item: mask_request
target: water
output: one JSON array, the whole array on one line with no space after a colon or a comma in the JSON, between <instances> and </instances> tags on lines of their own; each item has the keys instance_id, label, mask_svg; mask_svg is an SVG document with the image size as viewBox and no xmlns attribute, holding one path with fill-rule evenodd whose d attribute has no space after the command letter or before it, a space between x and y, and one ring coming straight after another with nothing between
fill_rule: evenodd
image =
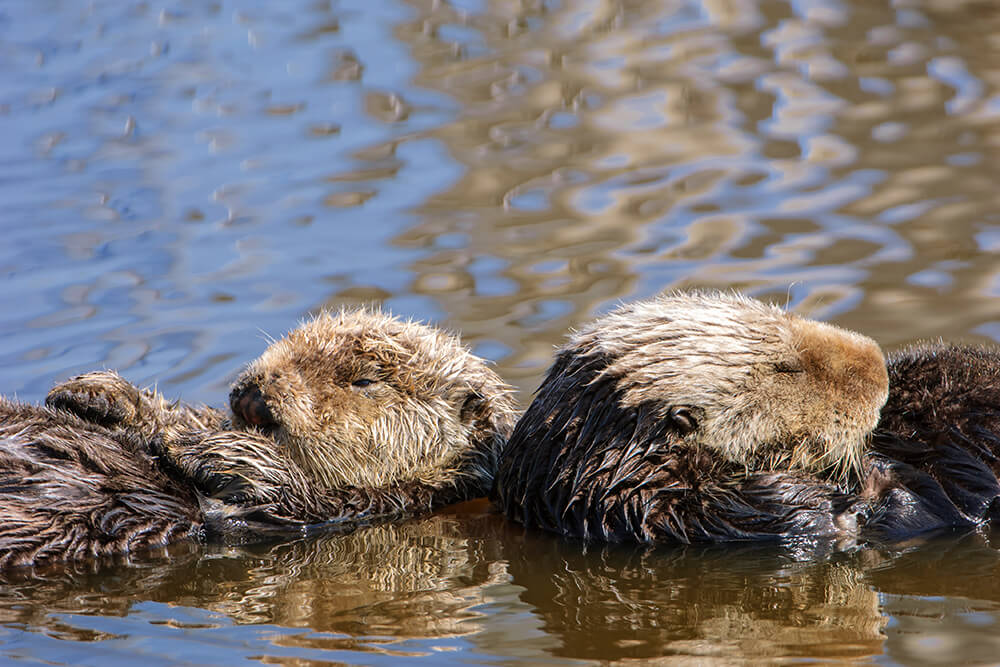
<instances>
[{"instance_id":1,"label":"water","mask_svg":"<svg viewBox=\"0 0 1000 667\"><path fill-rule=\"evenodd\" d=\"M239 367L317 308L372 302L458 331L529 399L564 332L623 300L691 286L732 287L871 335L889 350L926 337L986 341L1000 339L1000 188L1000 6L984 0L624 0L451 0L168 2L9 0L0 4L0 249L0 390L36 402L56 380L104 366L184 400L220 404ZM349 535L242 550L178 548L102 567L18 573L0 584L0 657L56 664L279 662L565 664L635 658L684 663L781 662L996 663L1000 654L1000 553L984 535L954 535L884 550L844 550L828 544L702 549L604 548L525 532L479 506Z\"/></svg>"}]
</instances>

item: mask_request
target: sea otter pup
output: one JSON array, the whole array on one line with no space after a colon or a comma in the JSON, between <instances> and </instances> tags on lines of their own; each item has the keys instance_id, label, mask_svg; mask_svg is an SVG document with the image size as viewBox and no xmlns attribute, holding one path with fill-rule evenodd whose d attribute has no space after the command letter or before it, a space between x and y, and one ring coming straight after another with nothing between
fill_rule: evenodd
<instances>
[{"instance_id":1,"label":"sea otter pup","mask_svg":"<svg viewBox=\"0 0 1000 667\"><path fill-rule=\"evenodd\" d=\"M110 371L85 374L53 388L43 408L0 399L0 566L99 556L217 535L251 539L263 532L426 510L447 503L485 494L489 490L499 448L510 432L517 413L510 389L486 364L450 336L429 327L367 310L320 315L271 345L237 380L230 395L231 414L167 401L155 392L140 390Z\"/></svg>"},{"instance_id":2,"label":"sea otter pup","mask_svg":"<svg viewBox=\"0 0 1000 667\"><path fill-rule=\"evenodd\" d=\"M613 541L717 541L853 533L864 501L838 485L860 477L865 446L887 397L888 381L884 356L876 343L865 336L799 317L740 295L715 293L673 294L624 306L578 331L559 351L535 398L502 451L493 497L508 516L524 524L574 536Z\"/></svg>"}]
</instances>

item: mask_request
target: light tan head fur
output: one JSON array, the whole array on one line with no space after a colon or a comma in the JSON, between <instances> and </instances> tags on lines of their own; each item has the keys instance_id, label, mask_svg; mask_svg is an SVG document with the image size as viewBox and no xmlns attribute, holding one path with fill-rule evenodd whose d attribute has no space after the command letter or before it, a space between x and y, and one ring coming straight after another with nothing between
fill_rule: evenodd
<instances>
[{"instance_id":1,"label":"light tan head fur","mask_svg":"<svg viewBox=\"0 0 1000 667\"><path fill-rule=\"evenodd\" d=\"M884 357L878 345L868 337L823 323L808 320L744 296L724 293L668 294L646 301L626 305L575 333L565 348L580 354L600 354L610 362L601 375L615 378L625 406L652 405L665 417L680 422L686 441L720 451L727 459L758 469L798 468L831 476L842 476L858 469L867 436L874 429L888 394L888 380Z\"/></svg>"},{"instance_id":2,"label":"light tan head fur","mask_svg":"<svg viewBox=\"0 0 1000 667\"><path fill-rule=\"evenodd\" d=\"M431 327L370 310L343 310L338 313L323 313L271 345L238 379L231 394L233 429L259 429L274 438L322 487L380 487L396 483L418 482L432 484L466 476L488 483L492 477L497 451L509 435L517 413L510 389L480 358L470 353L456 338Z\"/></svg>"}]
</instances>

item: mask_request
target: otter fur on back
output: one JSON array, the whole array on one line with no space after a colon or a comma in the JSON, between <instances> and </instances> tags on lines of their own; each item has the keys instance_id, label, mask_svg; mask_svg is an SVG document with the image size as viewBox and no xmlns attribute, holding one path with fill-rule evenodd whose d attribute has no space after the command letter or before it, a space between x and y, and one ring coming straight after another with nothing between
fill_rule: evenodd
<instances>
[{"instance_id":1,"label":"otter fur on back","mask_svg":"<svg viewBox=\"0 0 1000 667\"><path fill-rule=\"evenodd\" d=\"M510 389L481 359L471 354L456 338L419 323L402 321L377 311L359 310L321 314L273 344L238 377L230 396L231 413L166 400L156 392L141 390L109 370L82 375L53 387L43 408L0 399L0 566L101 556L188 539L216 538L243 541L321 526L342 525L424 511L489 492L499 449L511 431L516 412Z\"/></svg>"},{"instance_id":2,"label":"otter fur on back","mask_svg":"<svg viewBox=\"0 0 1000 667\"><path fill-rule=\"evenodd\" d=\"M870 539L891 540L940 529L976 527L997 518L1000 505L1000 349L937 343L919 345L891 355L888 362L890 393L870 445L870 466L859 491L870 503L861 533Z\"/></svg>"},{"instance_id":3,"label":"otter fur on back","mask_svg":"<svg viewBox=\"0 0 1000 667\"><path fill-rule=\"evenodd\" d=\"M141 438L122 432L115 433L60 410L16 403L0 397L0 567L52 560L92 558L165 545L184 538L200 538L202 518L194 489L163 472Z\"/></svg>"},{"instance_id":4,"label":"otter fur on back","mask_svg":"<svg viewBox=\"0 0 1000 667\"><path fill-rule=\"evenodd\" d=\"M812 535L835 535L854 527L840 525L858 499L839 490L838 483L859 475L865 442L877 421L889 389L884 358L878 346L868 337L796 316L743 296L718 293L672 294L624 306L578 331L557 353L554 364L502 452L493 496L507 515L520 522L569 535L605 540L674 541L688 542Z\"/></svg>"}]
</instances>

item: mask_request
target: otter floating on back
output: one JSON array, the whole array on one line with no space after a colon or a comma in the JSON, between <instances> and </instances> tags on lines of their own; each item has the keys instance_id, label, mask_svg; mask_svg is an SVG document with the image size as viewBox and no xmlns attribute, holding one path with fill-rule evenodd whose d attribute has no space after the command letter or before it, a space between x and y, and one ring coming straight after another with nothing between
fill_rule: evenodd
<instances>
[{"instance_id":1,"label":"otter floating on back","mask_svg":"<svg viewBox=\"0 0 1000 667\"><path fill-rule=\"evenodd\" d=\"M862 335L805 319L737 294L671 294L624 306L578 331L558 352L554 364L502 452L493 495L508 516L520 522L569 535L612 541L709 541L759 539L798 535L835 535L851 530L852 508L859 500L836 485L860 473L865 444L888 394L885 360L876 342Z\"/></svg>"},{"instance_id":2,"label":"otter floating on back","mask_svg":"<svg viewBox=\"0 0 1000 667\"><path fill-rule=\"evenodd\" d=\"M312 524L365 520L420 511L485 494L489 490L499 448L511 430L516 412L509 386L453 337L429 327L364 310L320 315L270 346L236 381L230 397L232 413L166 401L160 394L138 389L112 372L87 373L53 388L44 408L0 399L0 567L124 553L186 539L256 539L263 533L301 529Z\"/></svg>"},{"instance_id":3,"label":"otter floating on back","mask_svg":"<svg viewBox=\"0 0 1000 667\"><path fill-rule=\"evenodd\" d=\"M698 542L828 536L880 541L901 539L931 531L979 526L1000 516L1000 350L939 344L919 346L891 356L887 369L877 345L864 336L800 318L741 296L718 294L670 295L624 307L582 329L567 342L502 453L494 494L507 515L523 523L570 535L603 540Z\"/></svg>"}]
</instances>

